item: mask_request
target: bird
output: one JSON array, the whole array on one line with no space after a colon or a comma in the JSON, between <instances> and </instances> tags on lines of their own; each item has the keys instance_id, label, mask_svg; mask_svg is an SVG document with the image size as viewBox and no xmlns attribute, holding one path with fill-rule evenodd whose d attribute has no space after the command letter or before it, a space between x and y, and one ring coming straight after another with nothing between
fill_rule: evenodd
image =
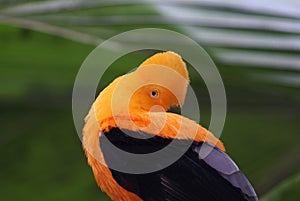
<instances>
[{"instance_id":1,"label":"bird","mask_svg":"<svg viewBox=\"0 0 300 201\"><path fill-rule=\"evenodd\" d=\"M189 81L189 74L185 63L179 54L169 51L157 53L145 60L133 71L118 77L102 90L92 105L85 119L85 123L82 132L82 145L89 164L92 169L96 182L100 188L104 192L114 201L242 201L257 201L258 199L254 189L248 180L235 163L226 152L223 143L208 130L196 122L179 114L169 112L170 107L183 107ZM156 170L145 172L140 171L136 172L124 171L113 167L114 164L121 164L120 167L126 168L139 166L114 150L129 153L138 156L152 153L156 153L171 145L167 155L158 156L156 162L142 161L136 161L137 164L145 164L152 167ZM183 153L164 167L161 167L166 160L173 157L178 148ZM205 146L211 149L207 156L200 158L201 149Z\"/></svg>"}]
</instances>

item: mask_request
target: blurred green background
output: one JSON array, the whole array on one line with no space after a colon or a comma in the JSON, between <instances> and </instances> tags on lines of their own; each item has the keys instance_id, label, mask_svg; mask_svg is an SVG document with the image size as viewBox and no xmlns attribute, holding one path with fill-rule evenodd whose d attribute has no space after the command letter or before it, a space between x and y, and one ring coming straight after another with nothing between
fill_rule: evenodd
<instances>
[{"instance_id":1,"label":"blurred green background","mask_svg":"<svg viewBox=\"0 0 300 201\"><path fill-rule=\"evenodd\" d=\"M100 1L46 1L0 0L0 116L1 120L0 149L1 160L0 173L0 190L1 200L109 200L97 187L81 147L81 143L75 130L72 117L71 99L74 80L82 63L89 53L102 41L118 33L136 28L154 27L171 29L185 34L197 41L206 49L218 67L226 88L228 103L228 111L225 127L221 138L226 146L228 152L251 181L263 201L296 201L300 199L300 84L300 1L285 1L251 0L226 2L221 0L199 1ZM106 73L99 85L99 91L117 76L126 72L154 53L148 50L133 53L118 59ZM206 128L209 124L210 104L207 91L200 77L189 67L191 75L191 83L199 96L201 115L201 122Z\"/></svg>"}]
</instances>

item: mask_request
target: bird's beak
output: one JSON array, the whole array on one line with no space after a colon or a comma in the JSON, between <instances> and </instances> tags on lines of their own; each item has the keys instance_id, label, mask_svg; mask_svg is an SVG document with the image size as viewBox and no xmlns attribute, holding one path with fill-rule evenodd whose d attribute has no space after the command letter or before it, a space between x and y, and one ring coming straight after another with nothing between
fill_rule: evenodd
<instances>
[{"instance_id":1,"label":"bird's beak","mask_svg":"<svg viewBox=\"0 0 300 201\"><path fill-rule=\"evenodd\" d=\"M181 115L181 108L178 104L177 106L172 106L166 111L168 112L177 114Z\"/></svg>"}]
</instances>

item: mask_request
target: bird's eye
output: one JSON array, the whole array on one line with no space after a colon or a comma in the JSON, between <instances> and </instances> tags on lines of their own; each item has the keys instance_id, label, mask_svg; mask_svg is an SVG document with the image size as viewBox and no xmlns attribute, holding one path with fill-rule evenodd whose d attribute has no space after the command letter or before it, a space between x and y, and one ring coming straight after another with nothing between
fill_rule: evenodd
<instances>
[{"instance_id":1,"label":"bird's eye","mask_svg":"<svg viewBox=\"0 0 300 201\"><path fill-rule=\"evenodd\" d=\"M150 92L150 96L153 98L157 98L159 94L158 92L159 91L155 89Z\"/></svg>"}]
</instances>

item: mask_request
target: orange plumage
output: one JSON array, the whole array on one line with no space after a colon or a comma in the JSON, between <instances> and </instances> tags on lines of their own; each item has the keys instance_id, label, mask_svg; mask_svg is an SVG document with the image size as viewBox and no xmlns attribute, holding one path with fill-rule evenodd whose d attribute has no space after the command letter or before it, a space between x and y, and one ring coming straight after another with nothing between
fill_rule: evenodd
<instances>
[{"instance_id":1,"label":"orange plumage","mask_svg":"<svg viewBox=\"0 0 300 201\"><path fill-rule=\"evenodd\" d=\"M137 201L142 200L137 195L122 188L114 179L108 167L106 167L99 143L99 138L104 132L116 127L136 131L142 130L142 131L165 138L180 139L189 139L201 142L205 141L211 144L218 146L221 150L225 150L223 144L207 130L195 122L177 114L166 112L170 107L183 104L187 85L189 81L188 72L184 63L180 56L172 52L166 52L164 53L159 53L144 61L136 71L119 77L103 90L93 104L88 115L85 120L85 125L83 131L83 146L88 159L88 162L92 168L97 183L101 189L111 197L114 201ZM151 90L156 90L159 94L159 98L153 98L151 94ZM176 75L170 77L170 70L172 70ZM125 98L129 100L123 104ZM125 94L131 92L133 94Z\"/></svg>"}]
</instances>

